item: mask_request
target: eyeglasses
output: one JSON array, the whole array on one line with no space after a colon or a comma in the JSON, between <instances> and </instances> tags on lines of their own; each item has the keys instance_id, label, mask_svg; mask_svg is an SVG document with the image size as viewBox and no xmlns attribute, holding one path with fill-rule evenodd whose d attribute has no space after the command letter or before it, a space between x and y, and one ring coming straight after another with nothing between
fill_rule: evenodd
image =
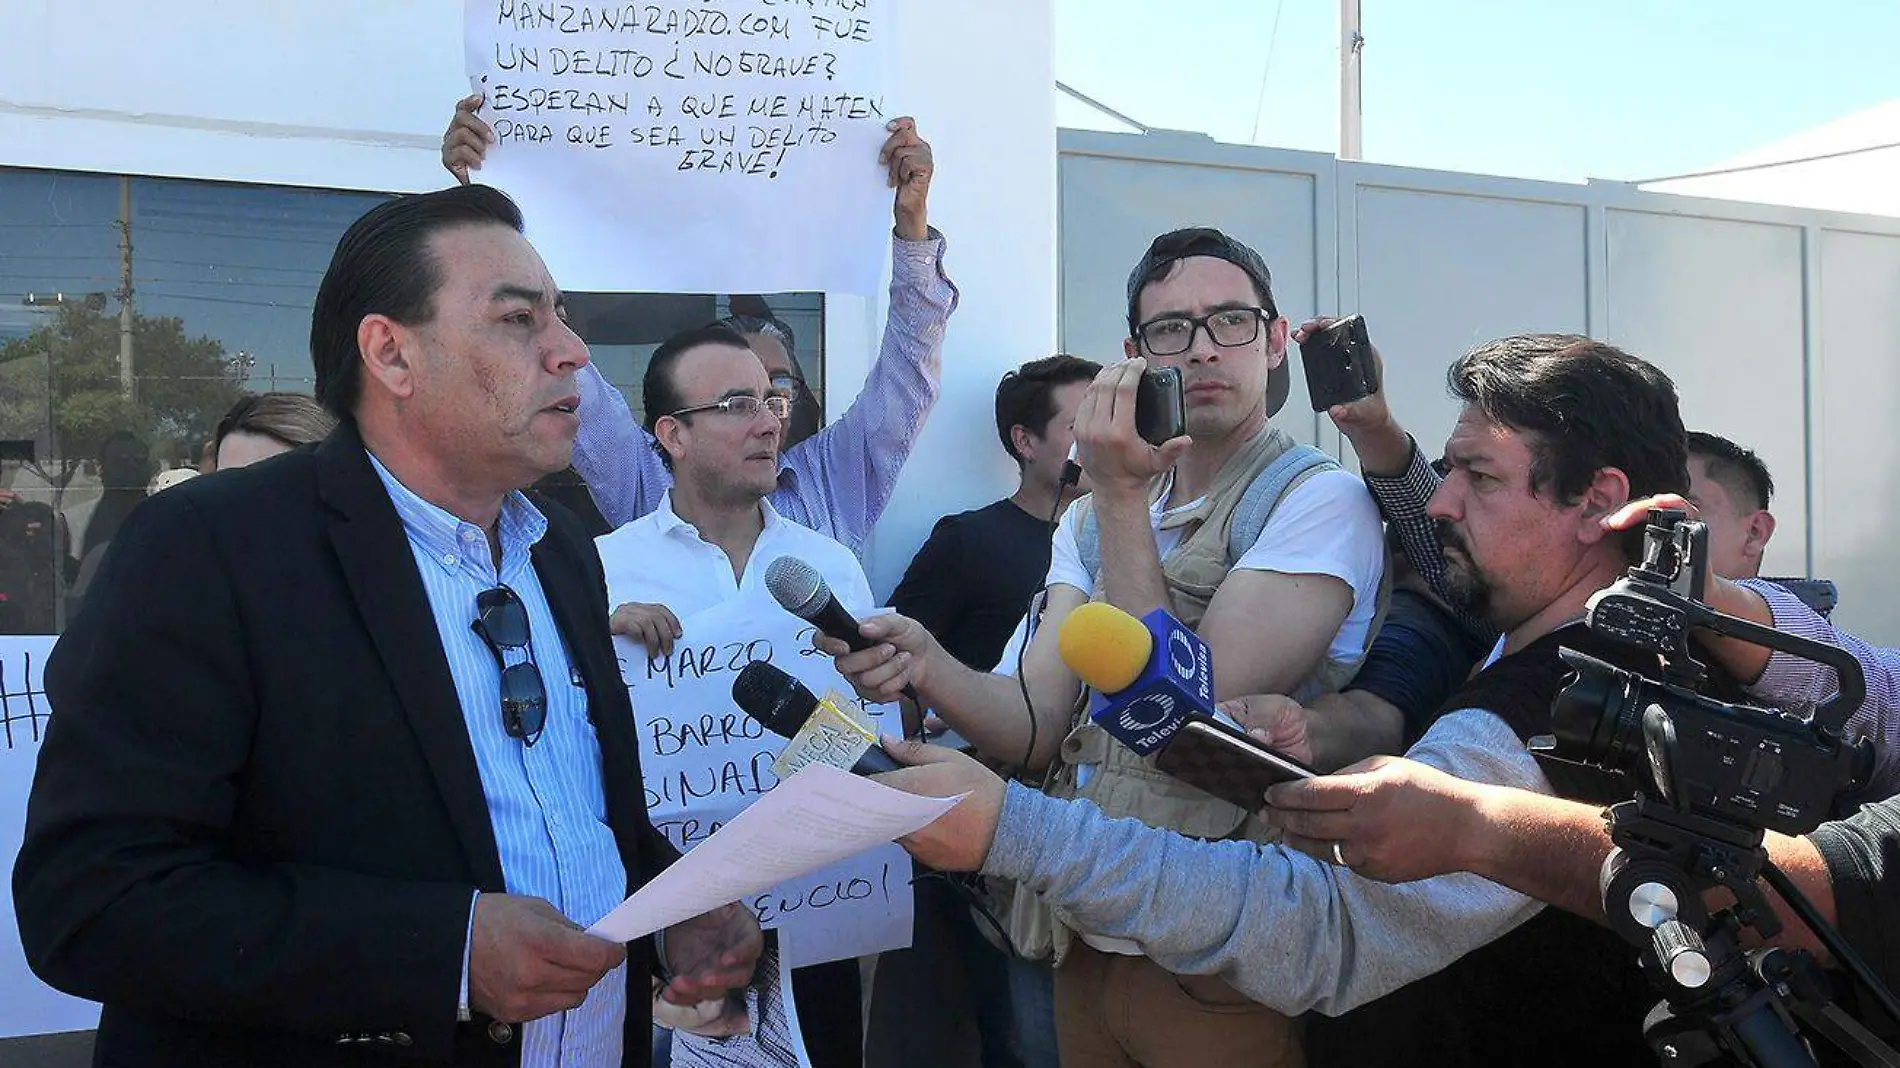
<instances>
[{"instance_id":1,"label":"eyeglasses","mask_svg":"<svg viewBox=\"0 0 1900 1068\"><path fill-rule=\"evenodd\" d=\"M479 592L476 598L476 618L470 626L492 652L500 669L501 712L505 733L531 747L538 741L546 721L547 695L542 676L534 660L527 611L516 593L505 584ZM525 649L528 659L512 665L506 664L502 650Z\"/></svg>"},{"instance_id":2,"label":"eyeglasses","mask_svg":"<svg viewBox=\"0 0 1900 1068\"><path fill-rule=\"evenodd\" d=\"M789 419L792 403L790 394L775 392L762 397L743 394L731 396L715 402L685 407L667 414L675 419L702 412L715 411L748 419L752 418L763 408L781 420Z\"/></svg>"},{"instance_id":3,"label":"eyeglasses","mask_svg":"<svg viewBox=\"0 0 1900 1068\"><path fill-rule=\"evenodd\" d=\"M1201 317L1171 315L1156 318L1138 327L1138 336L1151 355L1164 356L1180 354L1191 348L1195 333L1204 327L1214 344L1223 347L1238 347L1252 343L1258 338L1260 322L1269 317L1267 309L1256 307L1217 310Z\"/></svg>"}]
</instances>

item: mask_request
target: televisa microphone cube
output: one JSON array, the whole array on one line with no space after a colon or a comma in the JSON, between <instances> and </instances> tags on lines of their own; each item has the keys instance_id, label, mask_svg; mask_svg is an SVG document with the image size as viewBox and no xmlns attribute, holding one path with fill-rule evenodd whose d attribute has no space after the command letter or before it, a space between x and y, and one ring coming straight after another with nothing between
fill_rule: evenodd
<instances>
[{"instance_id":1,"label":"televisa microphone cube","mask_svg":"<svg viewBox=\"0 0 1900 1068\"><path fill-rule=\"evenodd\" d=\"M1089 711L1092 720L1133 751L1147 757L1167 744L1190 712L1212 713L1213 697L1210 650L1202 639L1164 609L1156 609L1139 619L1139 631L1127 625L1138 621L1112 606L1097 603L1081 607L1063 625L1061 645L1065 662L1093 689ZM1107 687L1128 677L1127 666L1139 665L1131 680L1114 690Z\"/></svg>"}]
</instances>

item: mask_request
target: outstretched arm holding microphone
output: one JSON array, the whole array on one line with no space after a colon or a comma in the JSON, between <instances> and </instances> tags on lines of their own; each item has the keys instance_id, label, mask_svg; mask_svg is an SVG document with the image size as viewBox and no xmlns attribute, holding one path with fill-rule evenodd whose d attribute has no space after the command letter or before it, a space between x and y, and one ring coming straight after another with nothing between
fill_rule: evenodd
<instances>
[{"instance_id":1,"label":"outstretched arm holding microphone","mask_svg":"<svg viewBox=\"0 0 1900 1068\"><path fill-rule=\"evenodd\" d=\"M1285 1013L1343 1013L1437 970L1532 917L1540 906L1519 894L1472 876L1454 875L1402 886L1382 884L1286 848L1234 841L1202 842L1126 819L1112 820L1087 801L1054 798L1003 780L973 759L954 750L911 742L888 744L891 753L910 767L878 777L880 782L921 795L969 794L962 803L934 823L899 842L922 862L942 870L972 870L1018 880L1095 932L1138 942L1146 954L1173 972L1219 975L1246 996ZM1531 786L1525 770L1505 761L1486 762L1484 745L1459 744L1448 738L1415 749L1414 754L1465 774Z\"/></svg>"},{"instance_id":2,"label":"outstretched arm holding microphone","mask_svg":"<svg viewBox=\"0 0 1900 1068\"><path fill-rule=\"evenodd\" d=\"M922 862L942 870L976 870L1021 881L1093 933L1132 941L1164 968L1191 974L1217 974L1249 997L1281 1012L1343 1012L1437 969L1535 914L1534 902L1464 874L1406 887L1383 886L1285 848L1192 839L1131 820L1113 820L1088 801L1051 797L1003 780L970 758L945 749L905 743L889 750L911 767L878 777L887 784L924 795L968 794L963 804L900 843ZM1093 603L1075 609L1057 630L1056 645L1063 662L1098 690L1089 713L1109 734L1189 783L1221 794L1256 768L1278 780L1309 773L1291 762L1308 758L1301 717L1273 713L1283 707L1267 701L1211 703L1212 667L1206 644L1162 611L1138 621L1111 606ZM1413 752L1418 758L1478 778L1538 788L1541 777L1495 719L1454 716ZM1219 749L1202 747L1176 763L1168 759L1218 717L1262 725L1249 733L1248 752L1231 760Z\"/></svg>"}]
</instances>

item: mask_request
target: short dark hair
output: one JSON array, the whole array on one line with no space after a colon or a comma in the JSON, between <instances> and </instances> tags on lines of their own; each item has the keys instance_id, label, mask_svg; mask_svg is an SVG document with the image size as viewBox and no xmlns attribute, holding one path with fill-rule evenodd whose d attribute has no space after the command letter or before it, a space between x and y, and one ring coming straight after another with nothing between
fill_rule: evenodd
<instances>
[{"instance_id":1,"label":"short dark hair","mask_svg":"<svg viewBox=\"0 0 1900 1068\"><path fill-rule=\"evenodd\" d=\"M1745 501L1753 504L1753 510L1768 510L1774 491L1774 483L1765 463L1754 451L1724 437L1704 431L1689 431L1687 437L1689 454L1705 459L1709 477L1722 485L1737 503Z\"/></svg>"},{"instance_id":2,"label":"short dark hair","mask_svg":"<svg viewBox=\"0 0 1900 1068\"><path fill-rule=\"evenodd\" d=\"M1044 436L1050 421L1056 413L1055 390L1073 382L1092 381L1102 368L1097 362L1066 354L1059 354L1029 362L1004 374L997 387L995 397L995 415L998 434L1005 449L1019 465L1023 462L1013 443L1011 429L1020 424L1038 437Z\"/></svg>"},{"instance_id":3,"label":"short dark hair","mask_svg":"<svg viewBox=\"0 0 1900 1068\"><path fill-rule=\"evenodd\" d=\"M1531 489L1564 505L1576 503L1602 467L1617 467L1627 478L1632 499L1666 492L1687 492L1687 435L1680 417L1677 392L1672 380L1658 368L1614 346L1578 336L1544 334L1507 337L1481 345L1455 362L1448 371L1448 388L1454 397L1479 409L1490 421L1526 433L1532 458ZM1640 527L1624 537L1625 552L1634 560L1643 540Z\"/></svg>"},{"instance_id":4,"label":"short dark hair","mask_svg":"<svg viewBox=\"0 0 1900 1068\"><path fill-rule=\"evenodd\" d=\"M267 392L261 394L245 393L221 418L214 431L212 446L214 453L230 434L242 432L265 436L291 448L323 440L336 427L336 418L309 395L291 392Z\"/></svg>"},{"instance_id":5,"label":"short dark hair","mask_svg":"<svg viewBox=\"0 0 1900 1068\"><path fill-rule=\"evenodd\" d=\"M434 314L433 299L443 280L443 268L427 246L434 234L457 226L503 225L519 233L525 228L519 208L504 193L487 186L475 184L395 198L370 210L351 225L339 241L317 294L312 313L310 345L315 374L315 398L339 419L351 416L362 391L362 369L356 334L364 317L378 313L406 326L427 323Z\"/></svg>"},{"instance_id":6,"label":"short dark hair","mask_svg":"<svg viewBox=\"0 0 1900 1068\"><path fill-rule=\"evenodd\" d=\"M723 323L712 323L676 333L663 341L655 350L649 360L643 377L642 390L644 425L653 439L653 446L667 468L671 471L671 458L654 433L658 419L685 406L673 373L674 366L685 353L699 346L710 344L726 345L750 352L749 346L743 335Z\"/></svg>"}]
</instances>

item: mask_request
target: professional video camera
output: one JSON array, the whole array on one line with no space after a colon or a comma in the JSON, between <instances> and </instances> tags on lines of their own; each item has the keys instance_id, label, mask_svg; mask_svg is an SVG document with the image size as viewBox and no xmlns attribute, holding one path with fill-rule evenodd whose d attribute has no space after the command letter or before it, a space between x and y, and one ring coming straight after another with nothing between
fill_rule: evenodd
<instances>
[{"instance_id":1,"label":"professional video camera","mask_svg":"<svg viewBox=\"0 0 1900 1068\"><path fill-rule=\"evenodd\" d=\"M1601 874L1604 911L1612 927L1639 948L1644 968L1665 996L1645 1023L1645 1036L1665 1065L1703 1065L1726 1053L1744 1065L1815 1065L1796 1028L1797 1016L1861 1063L1900 1066L1900 1057L1831 1002L1829 982L1803 951L1742 948L1745 927L1770 940L1782 929L1757 880L1764 878L1897 1020L1900 1006L1767 857L1763 830L1801 835L1832 815L1838 796L1865 783L1874 763L1870 742L1845 740L1842 728L1866 694L1860 665L1844 650L1717 612L1705 602L1707 527L1679 510L1656 509L1648 517L1642 562L1588 602L1586 624L1593 633L1657 656L1659 679L1648 678L1568 648L1559 651L1574 675L1553 704L1553 736L1532 742L1543 755L1629 775L1640 784L1635 797L1608 810L1614 849ZM1698 629L1830 666L1838 675L1838 693L1808 716L1717 699L1702 692L1708 672L1692 653L1691 633ZM1734 895L1734 905L1712 911L1705 898L1717 886Z\"/></svg>"},{"instance_id":2,"label":"professional video camera","mask_svg":"<svg viewBox=\"0 0 1900 1068\"><path fill-rule=\"evenodd\" d=\"M1586 625L1597 634L1658 655L1664 678L1654 681L1568 648L1559 653L1576 675L1553 704L1554 757L1630 773L1653 787L1658 799L1682 812L1793 835L1810 831L1829 815L1839 794L1867 782L1874 756L1868 742L1845 743L1842 732L1847 719L1864 699L1864 677L1857 662L1843 650L1716 612L1703 601L1707 527L1675 510L1655 510L1645 531L1644 561L1589 601ZM1707 670L1691 653L1689 637L1697 627L1824 664L1837 672L1840 692L1807 718L1774 709L1720 701L1699 693Z\"/></svg>"}]
</instances>

